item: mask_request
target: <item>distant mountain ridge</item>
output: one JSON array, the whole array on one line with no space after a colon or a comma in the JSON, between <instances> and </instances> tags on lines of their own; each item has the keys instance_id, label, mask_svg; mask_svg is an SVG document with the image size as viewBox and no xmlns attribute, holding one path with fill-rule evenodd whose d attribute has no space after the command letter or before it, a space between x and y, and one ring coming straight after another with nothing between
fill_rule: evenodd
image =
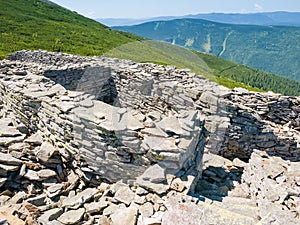
<instances>
[{"instance_id":1,"label":"distant mountain ridge","mask_svg":"<svg viewBox=\"0 0 300 225\"><path fill-rule=\"evenodd\" d=\"M300 81L300 27L274 26L241 25L218 23L200 19L175 19L177 20L148 22L139 25L129 26L123 26L113 27L113 29L129 32L148 38L174 44L199 51L209 53L231 61L276 74Z\"/></svg>"},{"instance_id":2,"label":"distant mountain ridge","mask_svg":"<svg viewBox=\"0 0 300 225\"><path fill-rule=\"evenodd\" d=\"M163 17L143 18L138 19L130 18L98 18L95 20L108 26L124 26L135 25L148 22L157 21L165 21L177 19L184 19L184 18L209 20L215 22L234 24L260 25L285 26L295 26L300 27L300 12L291 12L280 11L276 12L249 13L212 13L191 15L177 16L167 16Z\"/></svg>"}]
</instances>

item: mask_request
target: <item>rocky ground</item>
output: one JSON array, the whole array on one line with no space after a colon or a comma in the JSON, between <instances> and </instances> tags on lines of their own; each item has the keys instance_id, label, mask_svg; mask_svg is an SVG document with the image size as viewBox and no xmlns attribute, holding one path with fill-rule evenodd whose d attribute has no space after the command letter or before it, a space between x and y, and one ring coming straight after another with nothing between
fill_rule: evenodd
<instances>
[{"instance_id":1,"label":"rocky ground","mask_svg":"<svg viewBox=\"0 0 300 225\"><path fill-rule=\"evenodd\" d=\"M207 153L203 159L203 177L199 181L194 194L188 196L183 182L173 177L168 177L169 184L166 193L155 193L133 184L132 186L120 182L112 184L102 182L96 183L85 176L85 172L78 169L72 158L62 149L58 149L43 141L39 133L32 134L17 120L13 114L1 105L0 122L1 129L0 136L0 191L0 224L22 225L27 224L43 224L47 225L72 224L133 224L144 225L203 224L296 224L300 222L300 163L286 161L278 157L269 157L266 153L259 151L253 153L248 164L238 159L231 161L220 156Z\"/></svg>"},{"instance_id":2,"label":"rocky ground","mask_svg":"<svg viewBox=\"0 0 300 225\"><path fill-rule=\"evenodd\" d=\"M150 64L137 64L133 62L106 58L89 58L55 53L23 51L11 56L17 59L1 61L0 70L0 225L49 225L72 224L152 225L265 224L300 224L300 134L299 97L282 96L272 93L255 93L240 89L230 91L184 70ZM134 143L133 134L140 133L138 141L144 139L149 146L146 136L166 136L167 139L174 138L174 146L183 146L181 150L187 150L187 146L192 146L184 158L182 154L172 158L175 163L180 160L191 161L197 165L197 170L191 172L186 168L182 168L175 173L169 173L153 162L170 163L161 156L138 167L133 163L133 159L145 159L139 147L134 151L114 146L106 140L117 140L114 135L115 127L111 128L111 133L106 130L99 139L99 129L104 123L94 121L93 113L107 119L104 102L109 102L117 95L124 106L131 104L141 112L139 125L127 122L135 128L130 132L127 145ZM95 103L93 94L84 92L83 96L89 96L79 102L70 101L76 94L71 87L76 79L80 79L81 84L80 88L91 92L90 83L99 81L97 76L92 80L82 74L86 65L91 62L105 67L108 71L113 67L114 89L109 88L111 78L96 92L105 95L97 96L99 109L92 112L87 110L79 111L83 119L74 124L74 118L69 115L75 103L88 108ZM203 128L198 136L193 137L198 147L182 142L175 123L180 118L174 111L185 111L187 102L194 115L199 114ZM88 137L93 136L100 145L92 146L90 139L84 138L78 133L77 141L90 150L89 155L101 153L99 146L104 146L105 157L95 163L107 163L102 175L94 171L91 166L80 158L83 153L73 140L72 129L81 128L83 121L87 122L85 133ZM148 84L152 87L153 83L158 87L157 91L170 99L158 104L132 90L145 90ZM157 139L153 139L154 148L173 151L178 149L167 147L164 139L157 144ZM162 116L170 122L160 126L152 121ZM134 174L143 168L142 174L135 179ZM145 87L143 81L146 76L150 80ZM141 121L145 127L150 126L145 132L140 126ZM177 106L176 110L168 108L166 104ZM174 95L174 86L180 87L176 92L179 96ZM170 120L170 113L177 116L174 120ZM130 85L134 84L131 90L127 90ZM125 181L114 182L121 178ZM197 128L200 123L191 127ZM44 76L52 77L52 81ZM96 76L100 72L95 70ZM104 94L111 91L111 95ZM154 113L153 108L159 111Z\"/></svg>"}]
</instances>

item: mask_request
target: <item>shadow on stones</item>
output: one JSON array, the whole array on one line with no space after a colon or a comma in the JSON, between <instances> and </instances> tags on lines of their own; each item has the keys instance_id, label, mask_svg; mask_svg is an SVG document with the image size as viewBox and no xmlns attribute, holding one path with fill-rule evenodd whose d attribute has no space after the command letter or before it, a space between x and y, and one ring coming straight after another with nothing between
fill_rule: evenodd
<instances>
[{"instance_id":1,"label":"shadow on stones","mask_svg":"<svg viewBox=\"0 0 300 225\"><path fill-rule=\"evenodd\" d=\"M62 85L66 90L73 91L83 92L84 94L88 94L95 97L95 99L106 103L112 105L118 106L116 101L118 94L117 88L113 78L111 75L111 69L107 67L95 66L96 67L80 68L71 68L64 70L48 70L44 72L44 76L50 79L56 83Z\"/></svg>"},{"instance_id":2,"label":"shadow on stones","mask_svg":"<svg viewBox=\"0 0 300 225\"><path fill-rule=\"evenodd\" d=\"M229 108L229 111L231 119L231 124L224 136L223 145L219 151L219 155L232 160L238 158L246 162L248 161L254 149L267 152L271 156L278 156L285 160L289 160L295 162L300 160L299 150L297 141L298 141L294 135L295 130L292 132L291 128L288 124L284 125L280 124L276 121L271 121L274 123L268 123L271 119L265 120L268 118L263 119L256 114L243 111L242 109Z\"/></svg>"},{"instance_id":3,"label":"shadow on stones","mask_svg":"<svg viewBox=\"0 0 300 225\"><path fill-rule=\"evenodd\" d=\"M198 182L195 191L196 194L200 195L215 201L222 201L224 197L228 196L228 193L234 189L234 188L237 184L241 184L241 179L243 172L243 168L240 168L234 167L227 170L221 167L219 167L209 166L209 167L204 170L203 169L202 177Z\"/></svg>"},{"instance_id":4,"label":"shadow on stones","mask_svg":"<svg viewBox=\"0 0 300 225\"><path fill-rule=\"evenodd\" d=\"M272 102L268 105L264 105L267 111L263 112L257 109L257 105L247 105L248 107L235 104L233 105L227 103L226 110L230 120L230 124L225 133L220 134L216 133L210 134L210 138L214 140L222 141L221 148L214 148L216 154L230 160L237 158L247 163L249 160L253 151L256 150L264 151L270 156L275 156L292 162L296 162L300 161L299 146L299 112L298 105L291 101L288 104L286 99L280 100ZM202 196L217 201L223 201L223 197L234 195L247 197L241 188L241 178L243 174L243 168L237 168L213 167L208 164L203 171L202 177L198 182L195 194L201 197Z\"/></svg>"}]
</instances>

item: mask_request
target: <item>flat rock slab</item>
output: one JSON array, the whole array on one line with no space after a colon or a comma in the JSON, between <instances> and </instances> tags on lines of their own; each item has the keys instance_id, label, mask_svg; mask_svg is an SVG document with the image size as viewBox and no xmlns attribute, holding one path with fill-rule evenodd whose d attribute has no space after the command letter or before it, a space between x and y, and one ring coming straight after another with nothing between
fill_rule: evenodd
<instances>
[{"instance_id":1,"label":"flat rock slab","mask_svg":"<svg viewBox=\"0 0 300 225\"><path fill-rule=\"evenodd\" d=\"M43 215L39 217L38 221L42 223L44 225L48 225L50 222L51 221L55 220L63 214L63 209L59 208L53 208L55 209L51 209L46 211L42 214Z\"/></svg>"},{"instance_id":2,"label":"flat rock slab","mask_svg":"<svg viewBox=\"0 0 300 225\"><path fill-rule=\"evenodd\" d=\"M81 208L77 210L71 210L64 213L57 219L58 221L64 224L71 225L71 224L75 224L79 223L83 216L85 212L85 209Z\"/></svg>"},{"instance_id":3,"label":"flat rock slab","mask_svg":"<svg viewBox=\"0 0 300 225\"><path fill-rule=\"evenodd\" d=\"M131 205L129 204L134 201L135 195L135 193L128 187L127 186L123 187L119 188L119 189L116 193L114 198L118 201L123 203L127 205L127 206Z\"/></svg>"},{"instance_id":4,"label":"flat rock slab","mask_svg":"<svg viewBox=\"0 0 300 225\"><path fill-rule=\"evenodd\" d=\"M17 217L12 215L7 212L0 212L0 221L6 221L6 224L5 222L2 224L21 225L25 225L25 222L22 220L18 218Z\"/></svg>"},{"instance_id":5,"label":"flat rock slab","mask_svg":"<svg viewBox=\"0 0 300 225\"><path fill-rule=\"evenodd\" d=\"M22 161L18 159L13 157L9 154L1 153L0 151L0 163L2 163L8 165L21 165L22 163Z\"/></svg>"},{"instance_id":6,"label":"flat rock slab","mask_svg":"<svg viewBox=\"0 0 300 225\"><path fill-rule=\"evenodd\" d=\"M174 201L167 206L168 210L163 216L161 225L173 225L177 224L184 225L198 225L203 223L202 217L203 213L197 205L191 202L187 203L179 203Z\"/></svg>"},{"instance_id":7,"label":"flat rock slab","mask_svg":"<svg viewBox=\"0 0 300 225\"><path fill-rule=\"evenodd\" d=\"M120 209L116 211L111 215L112 225L135 225L137 220L138 209L136 207L132 206L129 207L124 209Z\"/></svg>"},{"instance_id":8,"label":"flat rock slab","mask_svg":"<svg viewBox=\"0 0 300 225\"><path fill-rule=\"evenodd\" d=\"M56 153L59 151L52 145L52 144L48 142L44 142L41 146L40 149L41 150L37 152L37 158L44 162L48 162L51 157Z\"/></svg>"},{"instance_id":9,"label":"flat rock slab","mask_svg":"<svg viewBox=\"0 0 300 225\"><path fill-rule=\"evenodd\" d=\"M80 206L90 200L98 191L97 189L92 188L88 188L74 196L75 197L68 198L63 201L62 206L63 207L75 209L79 208Z\"/></svg>"},{"instance_id":10,"label":"flat rock slab","mask_svg":"<svg viewBox=\"0 0 300 225\"><path fill-rule=\"evenodd\" d=\"M175 152L179 149L178 148L176 145L175 140L174 138L168 138L149 136L145 136L143 143L148 146L149 146L150 149L154 151L163 151L170 152L168 151Z\"/></svg>"},{"instance_id":11,"label":"flat rock slab","mask_svg":"<svg viewBox=\"0 0 300 225\"><path fill-rule=\"evenodd\" d=\"M157 124L163 131L167 132L171 132L174 133L178 135L182 135L187 133L183 130L179 121L178 118L172 117L167 117L163 119Z\"/></svg>"},{"instance_id":12,"label":"flat rock slab","mask_svg":"<svg viewBox=\"0 0 300 225\"><path fill-rule=\"evenodd\" d=\"M34 134L30 136L30 137L25 140L25 142L30 144L37 145L41 145L43 143L43 139L41 135L37 133Z\"/></svg>"},{"instance_id":13,"label":"flat rock slab","mask_svg":"<svg viewBox=\"0 0 300 225\"><path fill-rule=\"evenodd\" d=\"M86 213L91 214L97 213L99 212L108 206L108 202L104 201L99 201L101 202L94 202L86 204L84 206L86 210Z\"/></svg>"},{"instance_id":14,"label":"flat rock slab","mask_svg":"<svg viewBox=\"0 0 300 225\"><path fill-rule=\"evenodd\" d=\"M1 127L0 125L0 137L12 137L21 136L22 134L21 132L14 127Z\"/></svg>"}]
</instances>

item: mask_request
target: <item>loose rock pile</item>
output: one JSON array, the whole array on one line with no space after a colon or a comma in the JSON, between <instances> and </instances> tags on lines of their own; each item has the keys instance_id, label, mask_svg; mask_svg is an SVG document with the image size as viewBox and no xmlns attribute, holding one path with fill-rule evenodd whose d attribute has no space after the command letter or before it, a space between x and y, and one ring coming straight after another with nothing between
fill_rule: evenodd
<instances>
[{"instance_id":1,"label":"loose rock pile","mask_svg":"<svg viewBox=\"0 0 300 225\"><path fill-rule=\"evenodd\" d=\"M271 93L254 93L239 89L230 91L184 70L150 64L138 64L130 61L95 57L83 57L38 51L22 51L10 56L10 60L1 61L0 68L0 224L134 224L145 225L164 224L300 224L299 119L299 98L282 96Z\"/></svg>"}]
</instances>

